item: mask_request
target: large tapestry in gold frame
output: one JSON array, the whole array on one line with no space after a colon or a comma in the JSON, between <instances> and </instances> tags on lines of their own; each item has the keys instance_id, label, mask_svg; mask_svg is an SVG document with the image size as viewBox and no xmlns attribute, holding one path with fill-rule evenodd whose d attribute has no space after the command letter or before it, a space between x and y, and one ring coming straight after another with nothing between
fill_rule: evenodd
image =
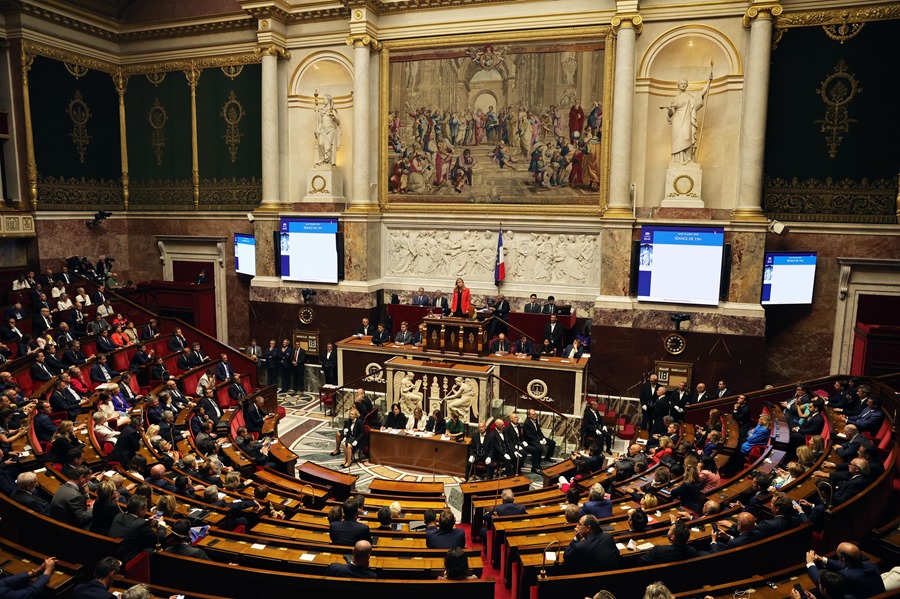
<instances>
[{"instance_id":1,"label":"large tapestry in gold frame","mask_svg":"<svg viewBox=\"0 0 900 599\"><path fill-rule=\"evenodd\" d=\"M432 212L465 209L486 212L547 212L600 213L608 187L609 121L612 93L614 39L609 26L597 27L496 35L480 35L385 42L382 49L380 71L379 197L382 210L408 211L419 206ZM589 123L599 130L599 135L590 135ZM579 137L571 134L580 125Z\"/></svg>"}]
</instances>

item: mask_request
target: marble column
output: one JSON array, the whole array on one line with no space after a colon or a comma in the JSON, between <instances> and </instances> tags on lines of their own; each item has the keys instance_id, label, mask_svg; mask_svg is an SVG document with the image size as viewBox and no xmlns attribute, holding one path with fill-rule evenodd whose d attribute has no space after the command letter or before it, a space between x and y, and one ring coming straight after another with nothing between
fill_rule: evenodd
<instances>
[{"instance_id":1,"label":"marble column","mask_svg":"<svg viewBox=\"0 0 900 599\"><path fill-rule=\"evenodd\" d=\"M631 195L633 107L635 83L635 49L636 37L641 29L642 18L638 15L616 15L612 20L612 26L616 36L613 111L610 168L609 199L607 210L604 214L604 218L632 218L633 214Z\"/></svg>"},{"instance_id":2,"label":"marble column","mask_svg":"<svg viewBox=\"0 0 900 599\"><path fill-rule=\"evenodd\" d=\"M262 49L262 108L262 199L261 208L278 210L283 203L280 192L280 171L278 101L278 82L277 73L278 51L275 46L271 45Z\"/></svg>"},{"instance_id":3,"label":"marble column","mask_svg":"<svg viewBox=\"0 0 900 599\"><path fill-rule=\"evenodd\" d=\"M773 18L782 13L782 7L777 3L768 3L753 4L748 10L743 20L745 27L750 27L750 33L744 82L738 171L739 181L736 207L731 218L736 221L766 221L761 208L766 125Z\"/></svg>"},{"instance_id":4,"label":"marble column","mask_svg":"<svg viewBox=\"0 0 900 599\"><path fill-rule=\"evenodd\" d=\"M347 44L354 47L353 100L354 115L353 119L352 180L352 194L350 198L351 207L357 208L368 207L377 203L370 189L370 155L372 151L370 144L370 123L369 119L370 95L370 45L378 44L369 34L352 35L347 38Z\"/></svg>"}]
</instances>

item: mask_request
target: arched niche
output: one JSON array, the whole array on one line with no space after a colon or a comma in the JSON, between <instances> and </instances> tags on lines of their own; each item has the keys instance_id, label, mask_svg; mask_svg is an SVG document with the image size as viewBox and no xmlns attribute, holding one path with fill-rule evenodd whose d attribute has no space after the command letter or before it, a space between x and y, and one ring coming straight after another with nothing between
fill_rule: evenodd
<instances>
[{"instance_id":1,"label":"arched niche","mask_svg":"<svg viewBox=\"0 0 900 599\"><path fill-rule=\"evenodd\" d=\"M689 91L699 93L708 79L712 62L713 78L708 98L699 117L700 129L697 159L703 170L703 185L702 198L707 208L733 209L736 172L743 78L742 59L734 42L727 33L704 24L691 24L671 28L651 42L639 59L635 87L636 140L635 179L638 183L636 205L643 207L655 207L661 204L665 187L666 169L671 159L671 129L664 109L678 93L678 80L687 79Z\"/></svg>"}]
</instances>

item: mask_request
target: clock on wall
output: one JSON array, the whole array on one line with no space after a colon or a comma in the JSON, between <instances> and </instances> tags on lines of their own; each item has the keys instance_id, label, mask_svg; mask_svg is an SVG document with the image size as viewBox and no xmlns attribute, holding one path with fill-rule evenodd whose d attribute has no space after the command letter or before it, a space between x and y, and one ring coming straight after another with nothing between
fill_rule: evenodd
<instances>
[{"instance_id":1,"label":"clock on wall","mask_svg":"<svg viewBox=\"0 0 900 599\"><path fill-rule=\"evenodd\" d=\"M677 355L683 352L686 348L686 341L684 337L676 333L672 333L665 337L664 342L664 349L670 354Z\"/></svg>"},{"instance_id":2,"label":"clock on wall","mask_svg":"<svg viewBox=\"0 0 900 599\"><path fill-rule=\"evenodd\" d=\"M307 306L305 306L299 310L299 319L302 324L307 325L311 324L314 318L314 312L312 308Z\"/></svg>"}]
</instances>

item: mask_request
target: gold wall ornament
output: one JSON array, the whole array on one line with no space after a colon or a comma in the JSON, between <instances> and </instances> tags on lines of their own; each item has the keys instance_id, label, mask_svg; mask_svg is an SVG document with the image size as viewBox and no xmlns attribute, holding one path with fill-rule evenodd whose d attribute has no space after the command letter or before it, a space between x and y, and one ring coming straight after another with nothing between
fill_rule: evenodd
<instances>
[{"instance_id":1,"label":"gold wall ornament","mask_svg":"<svg viewBox=\"0 0 900 599\"><path fill-rule=\"evenodd\" d=\"M157 88L164 80L166 76L166 72L153 72L151 73L146 73L146 77L149 82Z\"/></svg>"},{"instance_id":2,"label":"gold wall ornament","mask_svg":"<svg viewBox=\"0 0 900 599\"><path fill-rule=\"evenodd\" d=\"M613 33L617 34L620 28L633 28L638 35L642 32L642 16L638 14L623 14L619 15L615 15L611 20L611 25Z\"/></svg>"},{"instance_id":3,"label":"gold wall ornament","mask_svg":"<svg viewBox=\"0 0 900 599\"><path fill-rule=\"evenodd\" d=\"M276 56L283 59L289 59L291 56L290 51L278 44L270 43L256 46L254 49L254 54L259 57L267 55Z\"/></svg>"},{"instance_id":4,"label":"gold wall ornament","mask_svg":"<svg viewBox=\"0 0 900 599\"><path fill-rule=\"evenodd\" d=\"M229 65L224 65L220 68L224 75L233 80L239 76L242 72L244 65L238 64L231 64Z\"/></svg>"},{"instance_id":5,"label":"gold wall ornament","mask_svg":"<svg viewBox=\"0 0 900 599\"><path fill-rule=\"evenodd\" d=\"M84 101L80 91L76 90L72 99L69 103L66 110L72 123L73 129L69 135L78 152L80 164L85 162L85 156L91 137L87 132L87 125L91 116L91 112L88 106Z\"/></svg>"},{"instance_id":6,"label":"gold wall ornament","mask_svg":"<svg viewBox=\"0 0 900 599\"><path fill-rule=\"evenodd\" d=\"M69 73L77 79L79 79L87 74L89 70L86 66L74 63L64 62L64 66Z\"/></svg>"},{"instance_id":7,"label":"gold wall ornament","mask_svg":"<svg viewBox=\"0 0 900 599\"><path fill-rule=\"evenodd\" d=\"M244 115L243 107L237 100L234 91L230 91L228 98L223 107L220 113L226 124L226 132L224 136L225 143L228 147L232 163L236 162L240 142L243 135L240 131L239 124Z\"/></svg>"},{"instance_id":8,"label":"gold wall ornament","mask_svg":"<svg viewBox=\"0 0 900 599\"><path fill-rule=\"evenodd\" d=\"M199 158L197 124L196 95L196 90L203 70L192 60L184 72L190 88L191 110L191 130L192 152L192 174L191 178L193 190L193 195L195 210L199 207L200 190L199 189Z\"/></svg>"},{"instance_id":9,"label":"gold wall ornament","mask_svg":"<svg viewBox=\"0 0 900 599\"><path fill-rule=\"evenodd\" d=\"M126 118L124 99L129 77L119 68L112 76L119 98L120 152L122 176L122 189L123 207L127 212L129 201L129 185Z\"/></svg>"},{"instance_id":10,"label":"gold wall ornament","mask_svg":"<svg viewBox=\"0 0 900 599\"><path fill-rule=\"evenodd\" d=\"M782 14L784 8L777 2L768 2L753 5L748 8L742 19L742 23L745 28L749 28L754 21L760 19L766 20L773 19Z\"/></svg>"},{"instance_id":11,"label":"gold wall ornament","mask_svg":"<svg viewBox=\"0 0 900 599\"><path fill-rule=\"evenodd\" d=\"M167 112L160 102L159 98L155 98L152 107L148 110L147 119L152 129L151 144L157 161L157 165L161 166L164 152L166 145L165 129L168 119Z\"/></svg>"},{"instance_id":12,"label":"gold wall ornament","mask_svg":"<svg viewBox=\"0 0 900 599\"><path fill-rule=\"evenodd\" d=\"M817 92L821 97L826 106L824 119L813 121L821 126L821 132L826 134L826 144L829 148L829 155L832 159L836 157L838 148L843 138L841 134L849 132L850 123L858 123L856 119L849 118L848 106L857 95L863 91L854 75L847 72L848 66L844 60L840 60L834 68L834 73L828 76L821 84Z\"/></svg>"},{"instance_id":13,"label":"gold wall ornament","mask_svg":"<svg viewBox=\"0 0 900 599\"><path fill-rule=\"evenodd\" d=\"M38 194L37 185L38 172L35 159L34 145L30 104L29 83L29 74L35 55L28 50L27 43L23 41L21 51L20 60L22 87L22 97L24 118L26 149L26 176L28 184L28 193L32 209L37 209Z\"/></svg>"},{"instance_id":14,"label":"gold wall ornament","mask_svg":"<svg viewBox=\"0 0 900 599\"><path fill-rule=\"evenodd\" d=\"M860 33L865 25L865 22L849 22L849 12L845 11L842 15L843 19L842 23L822 25L825 33L829 38L842 44L846 41L853 38Z\"/></svg>"}]
</instances>

